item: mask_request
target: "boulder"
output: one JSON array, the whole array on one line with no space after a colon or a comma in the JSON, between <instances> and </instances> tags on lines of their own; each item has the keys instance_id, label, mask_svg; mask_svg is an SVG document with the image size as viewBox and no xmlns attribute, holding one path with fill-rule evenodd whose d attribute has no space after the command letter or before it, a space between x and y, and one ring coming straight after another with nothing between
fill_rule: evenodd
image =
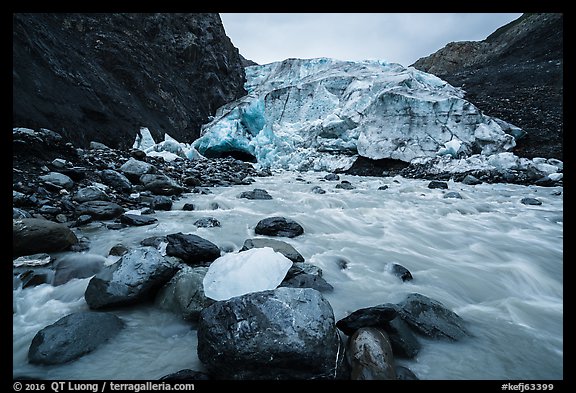
<instances>
[{"instance_id":1,"label":"boulder","mask_svg":"<svg viewBox=\"0 0 576 393\"><path fill-rule=\"evenodd\" d=\"M458 340L470 335L466 327L465 321L458 315L439 302L417 293L412 293L402 302L397 304L398 312L399 316L411 326L415 331L432 338L446 338L452 340Z\"/></svg>"},{"instance_id":2,"label":"boulder","mask_svg":"<svg viewBox=\"0 0 576 393\"><path fill-rule=\"evenodd\" d=\"M387 303L381 305L359 309L353 312L344 318L339 320L336 325L344 334L351 336L357 330L364 327L382 327L385 323L394 319L397 315L396 305Z\"/></svg>"},{"instance_id":3,"label":"boulder","mask_svg":"<svg viewBox=\"0 0 576 393\"><path fill-rule=\"evenodd\" d=\"M185 263L191 265L204 263L213 261L221 255L220 248L211 242L199 236L191 234L185 234L181 233L168 234L166 237L168 244L166 248L166 254L170 256L178 257Z\"/></svg>"},{"instance_id":4,"label":"boulder","mask_svg":"<svg viewBox=\"0 0 576 393\"><path fill-rule=\"evenodd\" d=\"M78 189L73 198L76 201L80 203L91 201L100 200L105 201L109 200L109 196L105 192L99 188L95 186L89 186Z\"/></svg>"},{"instance_id":5,"label":"boulder","mask_svg":"<svg viewBox=\"0 0 576 393\"><path fill-rule=\"evenodd\" d=\"M307 263L294 263L290 268L280 286L298 288L312 288L322 292L329 292L334 290L333 286L327 282L322 276L322 270L317 266Z\"/></svg>"},{"instance_id":6,"label":"boulder","mask_svg":"<svg viewBox=\"0 0 576 393\"><path fill-rule=\"evenodd\" d=\"M298 223L293 220L282 217L271 217L260 220L255 228L255 234L271 236L276 236L293 238L303 234L304 230L302 226Z\"/></svg>"},{"instance_id":7,"label":"boulder","mask_svg":"<svg viewBox=\"0 0 576 393\"><path fill-rule=\"evenodd\" d=\"M142 175L150 173L156 173L157 169L152 164L132 158L131 158L123 164L120 169L125 176L132 182L139 182Z\"/></svg>"},{"instance_id":8,"label":"boulder","mask_svg":"<svg viewBox=\"0 0 576 393\"><path fill-rule=\"evenodd\" d=\"M421 348L421 345L417 338L408 324L400 317L396 317L391 320L384 323L382 327L387 333L393 350L394 356L397 358L414 358L419 352Z\"/></svg>"},{"instance_id":9,"label":"boulder","mask_svg":"<svg viewBox=\"0 0 576 393\"><path fill-rule=\"evenodd\" d=\"M100 201L96 200L82 203L76 207L75 213L77 217L84 215L90 215L93 219L102 220L107 220L116 218L123 214L125 210L119 205L113 202L105 201Z\"/></svg>"},{"instance_id":10,"label":"boulder","mask_svg":"<svg viewBox=\"0 0 576 393\"><path fill-rule=\"evenodd\" d=\"M215 301L205 296L203 285L203 280L209 268L200 266L194 267L184 266L163 288L158 291L154 302L161 308L172 312L180 316L185 320L196 322L202 310L213 303Z\"/></svg>"},{"instance_id":11,"label":"boulder","mask_svg":"<svg viewBox=\"0 0 576 393\"><path fill-rule=\"evenodd\" d=\"M119 172L110 169L106 169L98 173L103 183L119 191L124 192L131 192L133 187L131 182L126 176Z\"/></svg>"},{"instance_id":12,"label":"boulder","mask_svg":"<svg viewBox=\"0 0 576 393\"><path fill-rule=\"evenodd\" d=\"M195 227L204 228L221 227L221 224L216 218L212 217L202 217L194 222Z\"/></svg>"},{"instance_id":13,"label":"boulder","mask_svg":"<svg viewBox=\"0 0 576 393\"><path fill-rule=\"evenodd\" d=\"M164 376L159 379L161 381L180 381L201 380L210 380L209 376L205 373L189 369L184 369Z\"/></svg>"},{"instance_id":14,"label":"boulder","mask_svg":"<svg viewBox=\"0 0 576 393\"><path fill-rule=\"evenodd\" d=\"M163 257L157 249L150 247L142 247L130 251L124 255L115 263L106 267L99 273L91 279L85 292L85 299L90 309L99 309L132 304L146 300L154 296L157 290L170 280L177 270L176 264Z\"/></svg>"},{"instance_id":15,"label":"boulder","mask_svg":"<svg viewBox=\"0 0 576 393\"><path fill-rule=\"evenodd\" d=\"M521 199L521 203L527 205L541 205L542 203L541 201L535 198L527 197Z\"/></svg>"},{"instance_id":16,"label":"boulder","mask_svg":"<svg viewBox=\"0 0 576 393\"><path fill-rule=\"evenodd\" d=\"M187 190L186 189L173 180L167 176L162 174L145 174L140 176L139 180L145 190L147 190L157 195L162 195L166 196L171 195L178 195Z\"/></svg>"},{"instance_id":17,"label":"boulder","mask_svg":"<svg viewBox=\"0 0 576 393\"><path fill-rule=\"evenodd\" d=\"M47 183L66 189L71 189L74 185L73 180L68 176L58 172L51 172L46 175L40 176L40 178L43 182Z\"/></svg>"},{"instance_id":18,"label":"boulder","mask_svg":"<svg viewBox=\"0 0 576 393\"><path fill-rule=\"evenodd\" d=\"M355 380L393 380L397 379L396 375L394 358L391 345L386 332L380 328L372 327L364 327L357 330L348 340L346 350L346 358L351 370L350 375L350 379Z\"/></svg>"},{"instance_id":19,"label":"boulder","mask_svg":"<svg viewBox=\"0 0 576 393\"><path fill-rule=\"evenodd\" d=\"M78 243L78 239L74 233L67 226L47 220L35 218L24 218L22 219L13 220L13 256L16 257L41 253L46 253L63 251Z\"/></svg>"},{"instance_id":20,"label":"boulder","mask_svg":"<svg viewBox=\"0 0 576 393\"><path fill-rule=\"evenodd\" d=\"M239 198L258 200L270 200L273 198L272 197L266 190L262 189L255 189L251 191L245 191L238 195Z\"/></svg>"},{"instance_id":21,"label":"boulder","mask_svg":"<svg viewBox=\"0 0 576 393\"><path fill-rule=\"evenodd\" d=\"M171 198L165 195L158 195L154 197L150 203L150 207L155 210L170 211L172 208L173 202Z\"/></svg>"},{"instance_id":22,"label":"boulder","mask_svg":"<svg viewBox=\"0 0 576 393\"><path fill-rule=\"evenodd\" d=\"M154 224L158 221L156 218L144 215L124 213L120 217L120 222L127 225L132 226L142 226Z\"/></svg>"},{"instance_id":23,"label":"boulder","mask_svg":"<svg viewBox=\"0 0 576 393\"><path fill-rule=\"evenodd\" d=\"M412 275L408 269L401 265L394 263L387 265L387 269L394 275L398 277L403 281L410 281L413 279Z\"/></svg>"},{"instance_id":24,"label":"boulder","mask_svg":"<svg viewBox=\"0 0 576 393\"><path fill-rule=\"evenodd\" d=\"M304 262L304 257L291 245L283 241L278 240L274 239L258 238L246 239L240 251L245 251L254 248L258 248L269 247L282 254L294 262Z\"/></svg>"},{"instance_id":25,"label":"boulder","mask_svg":"<svg viewBox=\"0 0 576 393\"><path fill-rule=\"evenodd\" d=\"M124 326L123 321L115 315L101 312L78 312L66 316L39 331L34 337L29 348L28 359L31 364L54 365L69 362L93 351L101 345L118 334Z\"/></svg>"},{"instance_id":26,"label":"boulder","mask_svg":"<svg viewBox=\"0 0 576 393\"><path fill-rule=\"evenodd\" d=\"M332 307L319 291L307 288L277 288L277 289L252 293L217 302L203 310L200 314L198 329L198 357L212 375L217 379L243 380L320 379L334 379L341 364L343 349L340 337L335 327Z\"/></svg>"}]
</instances>

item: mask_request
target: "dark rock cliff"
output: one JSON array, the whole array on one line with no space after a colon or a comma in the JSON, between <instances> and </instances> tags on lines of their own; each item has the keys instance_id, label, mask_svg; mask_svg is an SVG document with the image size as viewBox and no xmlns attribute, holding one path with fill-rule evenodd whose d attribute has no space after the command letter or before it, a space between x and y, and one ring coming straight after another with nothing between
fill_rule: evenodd
<instances>
[{"instance_id":1,"label":"dark rock cliff","mask_svg":"<svg viewBox=\"0 0 576 393\"><path fill-rule=\"evenodd\" d=\"M412 65L417 69L437 75L454 86L462 87L466 92L465 98L471 102L488 115L500 118L525 130L527 135L518 141L514 153L522 157L532 158L537 157L554 158L563 160L563 14L540 13L538 14L524 14L516 20L498 29L483 41L472 42L468 41L451 43L430 56L418 60Z\"/></svg>"},{"instance_id":2,"label":"dark rock cliff","mask_svg":"<svg viewBox=\"0 0 576 393\"><path fill-rule=\"evenodd\" d=\"M87 147L90 141L97 141L114 148L125 148L131 146L140 127L148 127L157 141L163 140L164 132L182 142L191 142L197 138L202 124L207 123L218 107L245 94L244 88L245 76L239 52L227 36L218 14L69 14L15 13L13 17L13 127L46 128L58 132L76 146Z\"/></svg>"}]
</instances>

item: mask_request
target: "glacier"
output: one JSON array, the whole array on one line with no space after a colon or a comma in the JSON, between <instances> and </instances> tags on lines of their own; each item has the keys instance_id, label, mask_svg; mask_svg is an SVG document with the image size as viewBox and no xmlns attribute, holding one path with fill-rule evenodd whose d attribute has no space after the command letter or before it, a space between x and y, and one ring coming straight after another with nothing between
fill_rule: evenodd
<instances>
[{"instance_id":1,"label":"glacier","mask_svg":"<svg viewBox=\"0 0 576 393\"><path fill-rule=\"evenodd\" d=\"M218 109L213 119L202 127L200 138L191 144L191 148L206 157L221 157L228 154L254 157L258 166L273 169L331 171L348 169L358 156L374 159L390 158L410 163L413 159L445 155L458 159L480 154L486 156L507 151L515 146L515 140L524 134L523 130L502 120L485 115L475 106L463 98L465 93L462 89L454 87L436 76L402 65L378 60L346 61L327 58L289 59L268 64L246 67L246 85L247 95Z\"/></svg>"}]
</instances>

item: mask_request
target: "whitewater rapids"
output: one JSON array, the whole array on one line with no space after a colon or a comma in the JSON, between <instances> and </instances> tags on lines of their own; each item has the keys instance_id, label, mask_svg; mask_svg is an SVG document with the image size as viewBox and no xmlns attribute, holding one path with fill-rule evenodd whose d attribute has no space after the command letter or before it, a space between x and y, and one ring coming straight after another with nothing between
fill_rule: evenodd
<instances>
[{"instance_id":1,"label":"whitewater rapids","mask_svg":"<svg viewBox=\"0 0 576 393\"><path fill-rule=\"evenodd\" d=\"M427 188L429 181L387 177L383 178L340 175L340 179L350 181L356 188L352 190L335 188L339 181L325 181L323 172L278 172L274 176L258 178L250 185L211 188L212 194L186 194L174 203L172 211L156 211L157 224L113 230L94 224L74 230L91 241L89 253L107 257L108 263L117 261L107 253L117 243L136 248L143 238L179 232L196 234L214 243L226 252L238 252L246 239L257 237L253 230L260 219L273 216L283 216L301 223L305 234L295 238L278 238L291 244L305 259L323 269L323 277L335 290L324 295L332 305L337 320L360 308L402 301L407 294L417 292L439 301L462 317L473 336L457 342L420 338L422 349L415 359L397 359L398 363L411 369L420 380L515 379L563 379L563 188L497 184L470 185L448 182L449 190ZM89 279L76 279L57 287L46 284L24 289L18 287L13 290L13 375L45 379L156 379L182 369L204 370L196 354L197 337L195 327L172 314L148 304L111 311L126 322L126 328L110 342L71 363L55 366L37 366L28 363L26 357L31 340L40 329L71 313L89 309L83 297ZM273 200L251 200L237 198L240 193L255 188L267 189ZM404 283L388 270L393 262L408 268L414 279ZM199 217L216 217L222 227L198 228L193 224ZM542 205L526 205L520 202L525 196L539 199ZM447 191L457 191L462 198L443 198ZM194 211L180 210L185 203L194 203ZM327 192L319 195L311 190L318 185Z\"/></svg>"}]
</instances>

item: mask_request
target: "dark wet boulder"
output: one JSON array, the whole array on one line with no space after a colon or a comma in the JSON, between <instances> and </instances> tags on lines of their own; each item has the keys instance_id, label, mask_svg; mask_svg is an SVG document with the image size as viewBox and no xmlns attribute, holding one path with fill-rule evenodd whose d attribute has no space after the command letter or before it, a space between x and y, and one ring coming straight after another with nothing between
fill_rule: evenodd
<instances>
[{"instance_id":1,"label":"dark wet boulder","mask_svg":"<svg viewBox=\"0 0 576 393\"><path fill-rule=\"evenodd\" d=\"M111 169L107 169L97 173L98 174L103 183L113 188L118 191L123 192L131 192L133 187L131 182L126 176L119 172Z\"/></svg>"},{"instance_id":2,"label":"dark wet boulder","mask_svg":"<svg viewBox=\"0 0 576 393\"><path fill-rule=\"evenodd\" d=\"M157 172L157 168L153 165L149 163L139 160L131 158L123 164L119 169L132 183L139 183L142 175Z\"/></svg>"},{"instance_id":3,"label":"dark wet boulder","mask_svg":"<svg viewBox=\"0 0 576 393\"><path fill-rule=\"evenodd\" d=\"M32 215L28 212L22 209L13 207L13 219L32 218Z\"/></svg>"},{"instance_id":4,"label":"dark wet boulder","mask_svg":"<svg viewBox=\"0 0 576 393\"><path fill-rule=\"evenodd\" d=\"M95 186L89 186L83 187L78 189L75 194L73 198L76 202L83 203L83 202L99 200L105 201L109 200L109 196L105 192L99 188Z\"/></svg>"},{"instance_id":5,"label":"dark wet boulder","mask_svg":"<svg viewBox=\"0 0 576 393\"><path fill-rule=\"evenodd\" d=\"M240 251L244 251L255 248L271 247L274 251L282 253L286 257L294 262L304 262L304 257L291 245L283 241L278 240L274 239L258 238L246 239Z\"/></svg>"},{"instance_id":6,"label":"dark wet boulder","mask_svg":"<svg viewBox=\"0 0 576 393\"><path fill-rule=\"evenodd\" d=\"M327 192L319 186L315 186L311 188L311 191L316 194L324 194Z\"/></svg>"},{"instance_id":7,"label":"dark wet boulder","mask_svg":"<svg viewBox=\"0 0 576 393\"><path fill-rule=\"evenodd\" d=\"M462 183L469 185L475 185L480 184L483 182L477 178L473 175L472 174L468 174L463 178Z\"/></svg>"},{"instance_id":8,"label":"dark wet boulder","mask_svg":"<svg viewBox=\"0 0 576 393\"><path fill-rule=\"evenodd\" d=\"M335 188L349 190L355 189L356 187L346 180L342 180L340 183L335 186Z\"/></svg>"},{"instance_id":9,"label":"dark wet boulder","mask_svg":"<svg viewBox=\"0 0 576 393\"><path fill-rule=\"evenodd\" d=\"M419 379L413 371L406 367L398 365L396 365L396 374L397 380L419 380Z\"/></svg>"},{"instance_id":10,"label":"dark wet boulder","mask_svg":"<svg viewBox=\"0 0 576 393\"><path fill-rule=\"evenodd\" d=\"M121 257L119 261L106 267L99 273L91 279L85 292L85 299L90 309L101 309L111 307L122 306L137 303L152 298L163 285L170 280L177 270L176 264L162 256L157 249L149 247L142 247L130 251Z\"/></svg>"},{"instance_id":11,"label":"dark wet boulder","mask_svg":"<svg viewBox=\"0 0 576 393\"><path fill-rule=\"evenodd\" d=\"M293 238L303 234L304 230L300 224L293 220L282 217L270 217L259 221L255 228L255 233L261 235L285 237Z\"/></svg>"},{"instance_id":12,"label":"dark wet boulder","mask_svg":"<svg viewBox=\"0 0 576 393\"><path fill-rule=\"evenodd\" d=\"M213 261L221 255L220 249L213 243L199 236L191 234L185 234L181 233L168 234L166 237L168 244L166 248L166 255L173 256L182 259L183 262L190 265L194 265Z\"/></svg>"},{"instance_id":13,"label":"dark wet boulder","mask_svg":"<svg viewBox=\"0 0 576 393\"><path fill-rule=\"evenodd\" d=\"M184 187L180 186L176 181L165 175L158 173L154 174L145 174L140 176L139 180L145 190L152 192L153 194L166 196L171 195L178 195L188 190Z\"/></svg>"},{"instance_id":14,"label":"dark wet boulder","mask_svg":"<svg viewBox=\"0 0 576 393\"><path fill-rule=\"evenodd\" d=\"M25 218L21 219L13 220L13 245L12 247L13 257L43 253L57 252L66 250L78 243L78 239L74 233L66 225L47 220L35 218Z\"/></svg>"},{"instance_id":15,"label":"dark wet boulder","mask_svg":"<svg viewBox=\"0 0 576 393\"><path fill-rule=\"evenodd\" d=\"M95 350L100 346L114 337L124 328L123 320L112 314L99 312L78 312L66 316L39 331L34 337L29 348L28 357L29 362L33 364L50 365L60 364L69 362Z\"/></svg>"},{"instance_id":16,"label":"dark wet boulder","mask_svg":"<svg viewBox=\"0 0 576 393\"><path fill-rule=\"evenodd\" d=\"M332 307L319 291L307 288L277 288L277 289L251 293L216 302L201 312L198 328L198 356L211 375L218 379L242 380L319 379L334 379L342 362L343 346L335 326Z\"/></svg>"},{"instance_id":17,"label":"dark wet boulder","mask_svg":"<svg viewBox=\"0 0 576 393\"><path fill-rule=\"evenodd\" d=\"M116 203L107 201L90 201L79 204L76 209L75 213L77 217L84 215L88 215L97 220L106 220L113 219L118 217L124 213L125 209Z\"/></svg>"},{"instance_id":18,"label":"dark wet boulder","mask_svg":"<svg viewBox=\"0 0 576 393\"><path fill-rule=\"evenodd\" d=\"M535 198L527 197L521 199L521 203L527 205L542 205L542 202L539 200Z\"/></svg>"},{"instance_id":19,"label":"dark wet boulder","mask_svg":"<svg viewBox=\"0 0 576 393\"><path fill-rule=\"evenodd\" d=\"M416 331L426 336L433 338L446 338L452 340L458 340L470 335L466 327L466 322L458 315L444 306L442 303L420 294L416 293L412 293L402 302L397 304L398 314L405 321Z\"/></svg>"},{"instance_id":20,"label":"dark wet boulder","mask_svg":"<svg viewBox=\"0 0 576 393\"><path fill-rule=\"evenodd\" d=\"M329 292L334 290L333 286L326 281L322 276L322 270L317 266L307 263L294 263L290 268L280 286L284 287L301 288L312 288L322 292Z\"/></svg>"},{"instance_id":21,"label":"dark wet boulder","mask_svg":"<svg viewBox=\"0 0 576 393\"><path fill-rule=\"evenodd\" d=\"M178 315L183 319L195 322L198 321L200 313L204 308L214 303L214 300L206 297L204 291L203 284L203 280L208 270L208 267L199 266L195 267L185 266L174 275L170 281L162 288L158 292L155 299L155 303L161 308L172 312Z\"/></svg>"},{"instance_id":22,"label":"dark wet boulder","mask_svg":"<svg viewBox=\"0 0 576 393\"><path fill-rule=\"evenodd\" d=\"M398 358L414 358L419 352L421 348L421 345L411 328L402 318L398 317L384 323L382 327L387 333L393 350L394 356Z\"/></svg>"},{"instance_id":23,"label":"dark wet boulder","mask_svg":"<svg viewBox=\"0 0 576 393\"><path fill-rule=\"evenodd\" d=\"M202 217L194 222L195 227L204 228L221 227L221 224L216 218L212 217Z\"/></svg>"},{"instance_id":24,"label":"dark wet boulder","mask_svg":"<svg viewBox=\"0 0 576 393\"><path fill-rule=\"evenodd\" d=\"M280 285L281 287L302 288L310 288L315 289L321 292L330 292L334 290L334 287L330 284L322 277L310 274L303 273L292 277L288 279L283 280Z\"/></svg>"},{"instance_id":25,"label":"dark wet boulder","mask_svg":"<svg viewBox=\"0 0 576 393\"><path fill-rule=\"evenodd\" d=\"M359 309L353 312L344 318L340 319L336 324L337 328L341 330L345 334L349 336L353 334L357 330L364 327L382 327L387 322L395 318L397 315L396 305L388 303L380 305Z\"/></svg>"},{"instance_id":26,"label":"dark wet boulder","mask_svg":"<svg viewBox=\"0 0 576 393\"><path fill-rule=\"evenodd\" d=\"M170 211L172 208L173 202L171 198L165 195L157 195L152 198L152 200L150 203L150 208L155 209L153 210Z\"/></svg>"},{"instance_id":27,"label":"dark wet boulder","mask_svg":"<svg viewBox=\"0 0 576 393\"><path fill-rule=\"evenodd\" d=\"M46 175L39 176L41 180L45 183L66 189L71 189L74 185L74 181L68 176L58 172L51 172Z\"/></svg>"},{"instance_id":28,"label":"dark wet boulder","mask_svg":"<svg viewBox=\"0 0 576 393\"><path fill-rule=\"evenodd\" d=\"M382 329L374 327L364 327L355 331L353 335L348 339L346 350L346 358L350 368L350 380L397 380L395 362L391 345L387 333Z\"/></svg>"},{"instance_id":29,"label":"dark wet boulder","mask_svg":"<svg viewBox=\"0 0 576 393\"><path fill-rule=\"evenodd\" d=\"M193 370L189 369L184 369L164 376L159 379L161 381L180 381L201 380L210 380L209 375L203 372Z\"/></svg>"},{"instance_id":30,"label":"dark wet boulder","mask_svg":"<svg viewBox=\"0 0 576 393\"><path fill-rule=\"evenodd\" d=\"M154 224L158 221L156 218L144 215L124 213L120 217L120 223L131 226L142 226Z\"/></svg>"},{"instance_id":31,"label":"dark wet boulder","mask_svg":"<svg viewBox=\"0 0 576 393\"><path fill-rule=\"evenodd\" d=\"M238 198L250 199L255 200L269 200L273 199L272 197L266 190L262 189L255 189L251 191L245 191L238 195Z\"/></svg>"},{"instance_id":32,"label":"dark wet boulder","mask_svg":"<svg viewBox=\"0 0 576 393\"><path fill-rule=\"evenodd\" d=\"M387 266L387 267L392 274L398 277L403 281L409 281L413 279L413 277L411 273L408 269L401 265L399 264L393 263Z\"/></svg>"},{"instance_id":33,"label":"dark wet boulder","mask_svg":"<svg viewBox=\"0 0 576 393\"><path fill-rule=\"evenodd\" d=\"M447 183L443 181L439 181L433 180L434 181L430 181L427 187L430 189L448 189L448 185Z\"/></svg>"},{"instance_id":34,"label":"dark wet boulder","mask_svg":"<svg viewBox=\"0 0 576 393\"><path fill-rule=\"evenodd\" d=\"M22 285L22 288L26 288L35 286L43 284L48 284L52 282L54 276L54 272L51 268L41 267L37 267L32 269L18 268L14 268L13 271L14 279L13 284L13 288L15 289Z\"/></svg>"}]
</instances>

